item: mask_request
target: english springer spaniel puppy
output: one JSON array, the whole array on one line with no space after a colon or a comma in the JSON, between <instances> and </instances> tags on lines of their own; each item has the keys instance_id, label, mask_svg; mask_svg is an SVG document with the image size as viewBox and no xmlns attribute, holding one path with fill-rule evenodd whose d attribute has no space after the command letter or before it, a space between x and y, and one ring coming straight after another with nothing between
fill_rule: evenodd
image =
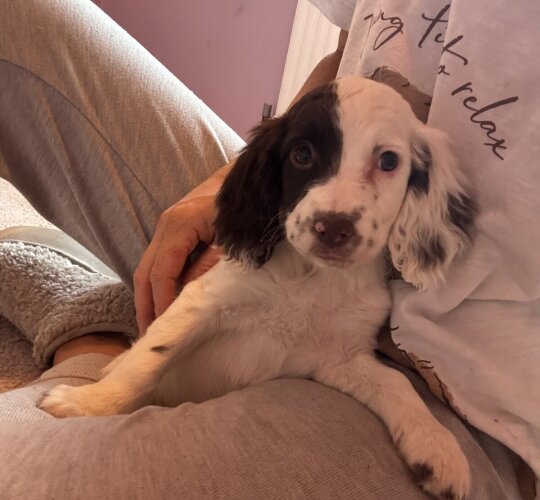
<instances>
[{"instance_id":1,"label":"english springer spaniel puppy","mask_svg":"<svg viewBox=\"0 0 540 500\"><path fill-rule=\"evenodd\" d=\"M422 289L442 278L453 259L468 245L472 230L474 209L444 135L420 123L403 97L385 85L357 77L346 77L308 94L281 117L264 122L256 130L226 180L218 197L218 215L215 222L217 241L228 255L204 276L186 286L171 307L149 327L148 333L112 363L101 381L80 387L61 385L48 392L38 406L56 417L129 413L147 404L177 405L185 401L200 402L249 385L281 377L309 378L353 396L381 418L406 463L417 474L424 490L442 498L463 498L470 489L469 465L455 437L434 418L403 374L379 362L374 355L378 331L388 318L391 302L386 271L390 259L406 281Z\"/></svg>"}]
</instances>

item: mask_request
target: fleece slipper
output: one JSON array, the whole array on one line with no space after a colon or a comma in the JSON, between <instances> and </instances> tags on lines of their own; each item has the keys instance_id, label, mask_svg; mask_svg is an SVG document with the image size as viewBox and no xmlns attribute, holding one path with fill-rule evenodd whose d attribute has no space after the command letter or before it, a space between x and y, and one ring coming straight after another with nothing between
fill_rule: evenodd
<instances>
[{"instance_id":1,"label":"fleece slipper","mask_svg":"<svg viewBox=\"0 0 540 500\"><path fill-rule=\"evenodd\" d=\"M137 332L132 293L119 279L117 275L83 247L59 230L34 227L18 227L0 231L0 313L18 328L33 344L33 357L40 367L48 366L50 359L58 347L68 341L86 334L97 332L119 332L135 338Z\"/></svg>"}]
</instances>

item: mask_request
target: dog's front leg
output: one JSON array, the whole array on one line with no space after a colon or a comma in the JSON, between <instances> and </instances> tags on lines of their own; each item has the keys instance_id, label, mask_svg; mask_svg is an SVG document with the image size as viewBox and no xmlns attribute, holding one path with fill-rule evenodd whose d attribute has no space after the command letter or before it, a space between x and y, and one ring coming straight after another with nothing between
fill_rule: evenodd
<instances>
[{"instance_id":1,"label":"dog's front leg","mask_svg":"<svg viewBox=\"0 0 540 500\"><path fill-rule=\"evenodd\" d=\"M190 351L215 332L216 310L212 301L203 296L201 283L195 282L184 289L180 297L170 306L168 310L151 325L146 333L130 350L123 354L117 365L101 380L97 383L76 387L60 385L47 392L38 405L43 410L58 417L93 415L107 415L131 412L147 403L156 385L167 369L172 360Z\"/></svg>"},{"instance_id":2,"label":"dog's front leg","mask_svg":"<svg viewBox=\"0 0 540 500\"><path fill-rule=\"evenodd\" d=\"M468 462L453 434L436 420L404 375L397 371L378 362L372 355L362 354L347 362L330 366L323 366L314 373L315 380L348 394L364 404L380 417L386 425L394 443L401 453L405 461L418 479L422 488L437 497L461 499L468 493L470 486L470 474Z\"/></svg>"}]
</instances>

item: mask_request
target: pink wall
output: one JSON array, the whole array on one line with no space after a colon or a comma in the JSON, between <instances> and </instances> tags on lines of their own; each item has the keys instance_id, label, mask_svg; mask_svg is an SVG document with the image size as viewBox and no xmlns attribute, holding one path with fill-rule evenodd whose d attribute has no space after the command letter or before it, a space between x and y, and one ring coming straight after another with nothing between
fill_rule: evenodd
<instances>
[{"instance_id":1,"label":"pink wall","mask_svg":"<svg viewBox=\"0 0 540 500\"><path fill-rule=\"evenodd\" d=\"M276 106L296 5L296 0L95 0L95 2L161 61L203 100L237 132L245 136L248 130L260 120L262 108L264 101Z\"/></svg>"}]
</instances>

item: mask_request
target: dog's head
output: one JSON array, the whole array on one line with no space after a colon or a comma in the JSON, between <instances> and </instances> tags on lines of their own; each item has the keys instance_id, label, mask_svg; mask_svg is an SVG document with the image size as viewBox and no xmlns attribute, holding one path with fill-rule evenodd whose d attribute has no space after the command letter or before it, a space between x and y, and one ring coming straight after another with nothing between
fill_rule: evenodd
<instances>
[{"instance_id":1,"label":"dog's head","mask_svg":"<svg viewBox=\"0 0 540 500\"><path fill-rule=\"evenodd\" d=\"M409 105L397 92L382 84L358 77L347 77L309 93L281 117L267 121L257 128L226 180L218 197L217 240L231 257L260 266L270 258L274 246L285 238L301 255L320 266L344 267L360 262L369 263L388 248L393 262L405 280L418 286L425 286L442 275L452 260L468 243L472 229L474 205L467 193L444 134L426 126L415 117Z\"/></svg>"}]
</instances>

